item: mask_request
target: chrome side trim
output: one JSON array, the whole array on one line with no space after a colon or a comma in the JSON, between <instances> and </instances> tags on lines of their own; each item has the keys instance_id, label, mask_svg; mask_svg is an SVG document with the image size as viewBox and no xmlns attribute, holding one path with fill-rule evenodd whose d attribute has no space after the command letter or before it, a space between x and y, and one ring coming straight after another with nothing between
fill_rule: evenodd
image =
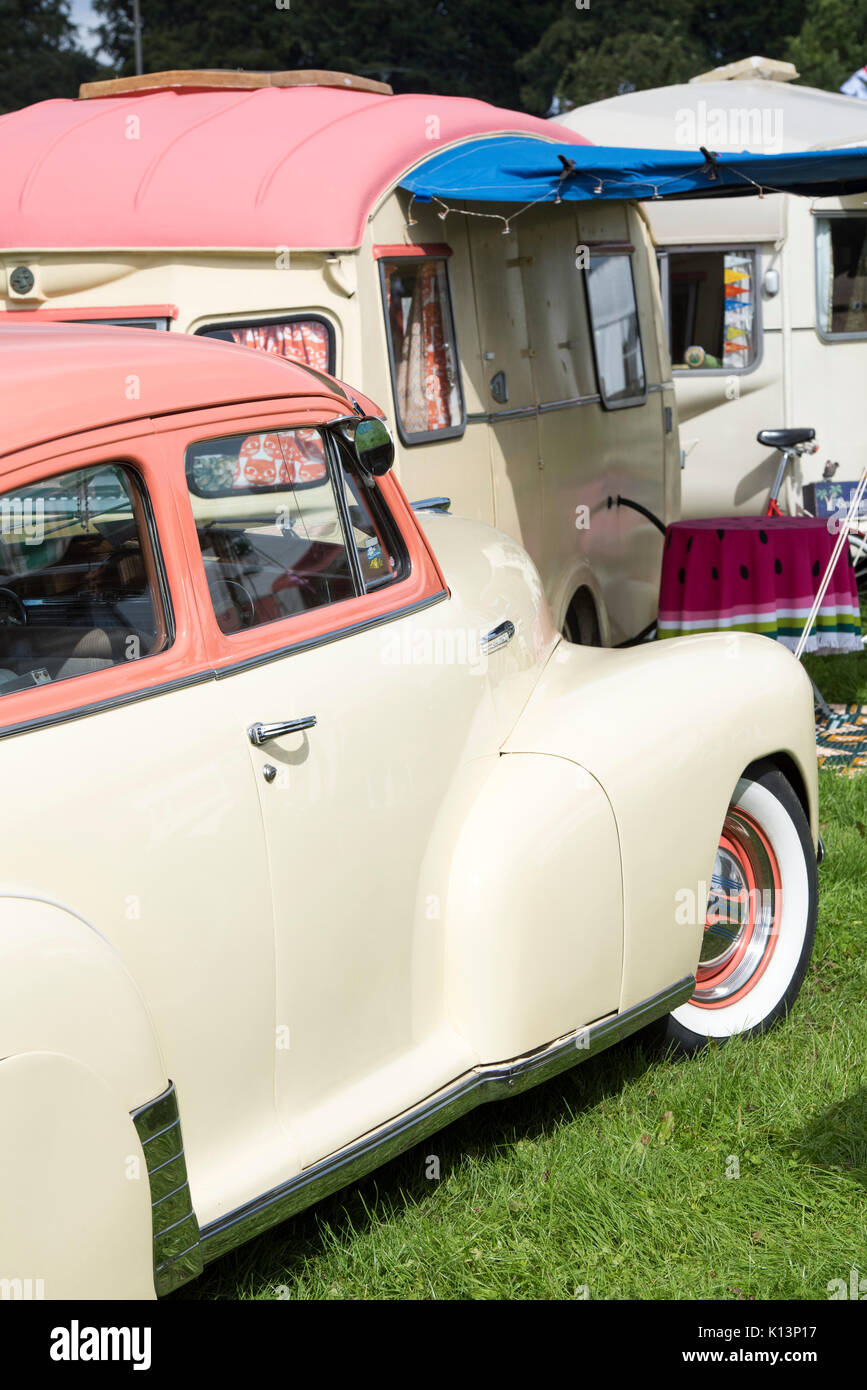
<instances>
[{"instance_id":1,"label":"chrome side trim","mask_svg":"<svg viewBox=\"0 0 867 1390\"><path fill-rule=\"evenodd\" d=\"M599 393L589 395L547 402L495 412L475 412L467 415L467 423L494 423L515 419L530 418L550 411L574 408L590 404L602 404Z\"/></svg>"},{"instance_id":2,"label":"chrome side trim","mask_svg":"<svg viewBox=\"0 0 867 1390\"><path fill-rule=\"evenodd\" d=\"M144 1152L152 1198L153 1259L155 1291L159 1297L200 1274L203 1266L199 1225L192 1207L185 1164L180 1121L174 1084L170 1083L168 1089L158 1097L131 1113Z\"/></svg>"},{"instance_id":3,"label":"chrome side trim","mask_svg":"<svg viewBox=\"0 0 867 1390\"><path fill-rule=\"evenodd\" d=\"M504 647L515 636L515 625L509 620L505 620L481 638L481 649L483 653L489 654Z\"/></svg>"},{"instance_id":4,"label":"chrome side trim","mask_svg":"<svg viewBox=\"0 0 867 1390\"><path fill-rule=\"evenodd\" d=\"M366 620L348 625L302 642L295 642L216 670L208 668L186 676L126 693L0 728L0 740L10 737L73 721L218 679L339 640L356 632L361 632L411 615L450 597L448 590L442 590L427 598Z\"/></svg>"},{"instance_id":5,"label":"chrome side trim","mask_svg":"<svg viewBox=\"0 0 867 1390\"><path fill-rule=\"evenodd\" d=\"M597 392L590 395L542 403L538 408L540 415L547 412L580 407L589 404L601 404L601 397Z\"/></svg>"},{"instance_id":6,"label":"chrome side trim","mask_svg":"<svg viewBox=\"0 0 867 1390\"><path fill-rule=\"evenodd\" d=\"M467 415L467 424L486 423L490 424L513 419L527 418L545 413L596 404L601 405L603 400L598 392L587 395L546 402L499 412L474 412ZM673 383L668 381L646 386L646 394L673 390ZM636 403L630 399L629 405Z\"/></svg>"},{"instance_id":7,"label":"chrome side trim","mask_svg":"<svg viewBox=\"0 0 867 1390\"><path fill-rule=\"evenodd\" d=\"M468 413L466 419L467 424L484 423L495 423L512 419L526 418L553 411L576 408L587 405L603 403L600 393L593 393L587 395L546 402L499 412L476 412ZM646 387L646 394L675 389L672 380L659 383L651 384ZM425 504L418 503L412 506L420 508ZM630 399L629 404L636 403Z\"/></svg>"},{"instance_id":8,"label":"chrome side trim","mask_svg":"<svg viewBox=\"0 0 867 1390\"><path fill-rule=\"evenodd\" d=\"M160 696L173 691L187 688L214 679L214 672L208 669L193 674L126 693L36 718L0 728L0 739L72 721L106 711Z\"/></svg>"},{"instance_id":9,"label":"chrome side trim","mask_svg":"<svg viewBox=\"0 0 867 1390\"><path fill-rule=\"evenodd\" d=\"M393 610L301 642L296 642L281 648L271 650L218 669L213 673L218 680L279 660L303 651L312 650L343 638L354 633L360 633L402 619L448 599L450 595L447 590L441 590L426 598Z\"/></svg>"},{"instance_id":10,"label":"chrome side trim","mask_svg":"<svg viewBox=\"0 0 867 1390\"><path fill-rule=\"evenodd\" d=\"M695 976L690 976L620 1014L611 1015L572 1032L527 1055L502 1063L477 1067L391 1122L301 1172L295 1177L202 1228L200 1256L207 1263L361 1177L480 1104L519 1094L619 1041L689 999L695 988Z\"/></svg>"}]
</instances>

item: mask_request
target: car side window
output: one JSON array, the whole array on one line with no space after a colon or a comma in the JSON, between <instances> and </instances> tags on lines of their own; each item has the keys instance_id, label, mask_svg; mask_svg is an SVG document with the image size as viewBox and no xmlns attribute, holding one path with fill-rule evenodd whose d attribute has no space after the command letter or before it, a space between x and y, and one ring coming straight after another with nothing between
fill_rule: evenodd
<instances>
[{"instance_id":1,"label":"car side window","mask_svg":"<svg viewBox=\"0 0 867 1390\"><path fill-rule=\"evenodd\" d=\"M586 275L587 294L600 396L604 407L611 408L640 404L646 396L646 382L631 258L624 254L591 255Z\"/></svg>"},{"instance_id":2,"label":"car side window","mask_svg":"<svg viewBox=\"0 0 867 1390\"><path fill-rule=\"evenodd\" d=\"M384 514L338 456L337 446L316 428L298 428L233 435L195 443L186 450L186 476L201 554L217 622L223 633L230 634L352 598L400 576L401 561Z\"/></svg>"},{"instance_id":3,"label":"car side window","mask_svg":"<svg viewBox=\"0 0 867 1390\"><path fill-rule=\"evenodd\" d=\"M364 592L370 592L402 576L404 561L401 544L395 528L381 507L376 506L377 496L373 491L364 486L341 459L338 471L338 488L343 490L346 514L359 566Z\"/></svg>"},{"instance_id":4,"label":"car side window","mask_svg":"<svg viewBox=\"0 0 867 1390\"><path fill-rule=\"evenodd\" d=\"M160 652L171 643L170 621L143 490L133 471L118 464L102 464L45 478L0 496L0 695L96 672Z\"/></svg>"}]
</instances>

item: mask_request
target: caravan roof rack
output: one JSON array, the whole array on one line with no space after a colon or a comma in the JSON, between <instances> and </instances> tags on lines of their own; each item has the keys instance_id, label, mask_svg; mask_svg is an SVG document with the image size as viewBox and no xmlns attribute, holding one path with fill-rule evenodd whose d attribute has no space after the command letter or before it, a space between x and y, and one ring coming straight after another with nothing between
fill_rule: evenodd
<instances>
[{"instance_id":1,"label":"caravan roof rack","mask_svg":"<svg viewBox=\"0 0 867 1390\"><path fill-rule=\"evenodd\" d=\"M253 72L241 70L171 70L81 84L78 98L86 99L150 93L161 90L201 92L211 90L248 90L271 87L284 88L302 86L318 86L393 95L391 85L361 76L326 70L303 70L276 72Z\"/></svg>"}]
</instances>

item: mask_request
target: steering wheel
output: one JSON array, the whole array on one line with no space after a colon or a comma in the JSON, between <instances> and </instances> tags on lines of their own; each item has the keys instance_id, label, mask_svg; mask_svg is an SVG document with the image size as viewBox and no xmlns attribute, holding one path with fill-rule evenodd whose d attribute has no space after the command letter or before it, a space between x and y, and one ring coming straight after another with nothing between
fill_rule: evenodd
<instances>
[{"instance_id":1,"label":"steering wheel","mask_svg":"<svg viewBox=\"0 0 867 1390\"><path fill-rule=\"evenodd\" d=\"M22 600L11 589L0 587L0 627L23 626L27 624L27 614Z\"/></svg>"},{"instance_id":2,"label":"steering wheel","mask_svg":"<svg viewBox=\"0 0 867 1390\"><path fill-rule=\"evenodd\" d=\"M255 600L247 588L239 582L234 580L223 580L230 593L232 601L238 611L243 627L254 625L256 615Z\"/></svg>"},{"instance_id":3,"label":"steering wheel","mask_svg":"<svg viewBox=\"0 0 867 1390\"><path fill-rule=\"evenodd\" d=\"M208 583L214 609L221 627L225 631L235 631L255 626L256 616L255 599L242 583L234 580L219 578L208 575ZM227 608L231 610L238 624L237 628L226 628L220 618L221 613L225 614Z\"/></svg>"}]
</instances>

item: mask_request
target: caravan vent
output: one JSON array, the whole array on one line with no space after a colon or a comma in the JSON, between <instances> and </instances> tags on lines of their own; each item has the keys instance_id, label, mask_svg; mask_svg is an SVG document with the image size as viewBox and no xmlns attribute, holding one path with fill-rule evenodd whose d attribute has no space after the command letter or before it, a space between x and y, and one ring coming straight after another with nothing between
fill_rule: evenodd
<instances>
[{"instance_id":1,"label":"caravan vent","mask_svg":"<svg viewBox=\"0 0 867 1390\"><path fill-rule=\"evenodd\" d=\"M785 82L792 81L800 76L793 63L757 56L753 56L748 58L719 67L690 79L691 83L745 80L763 80Z\"/></svg>"}]
</instances>

